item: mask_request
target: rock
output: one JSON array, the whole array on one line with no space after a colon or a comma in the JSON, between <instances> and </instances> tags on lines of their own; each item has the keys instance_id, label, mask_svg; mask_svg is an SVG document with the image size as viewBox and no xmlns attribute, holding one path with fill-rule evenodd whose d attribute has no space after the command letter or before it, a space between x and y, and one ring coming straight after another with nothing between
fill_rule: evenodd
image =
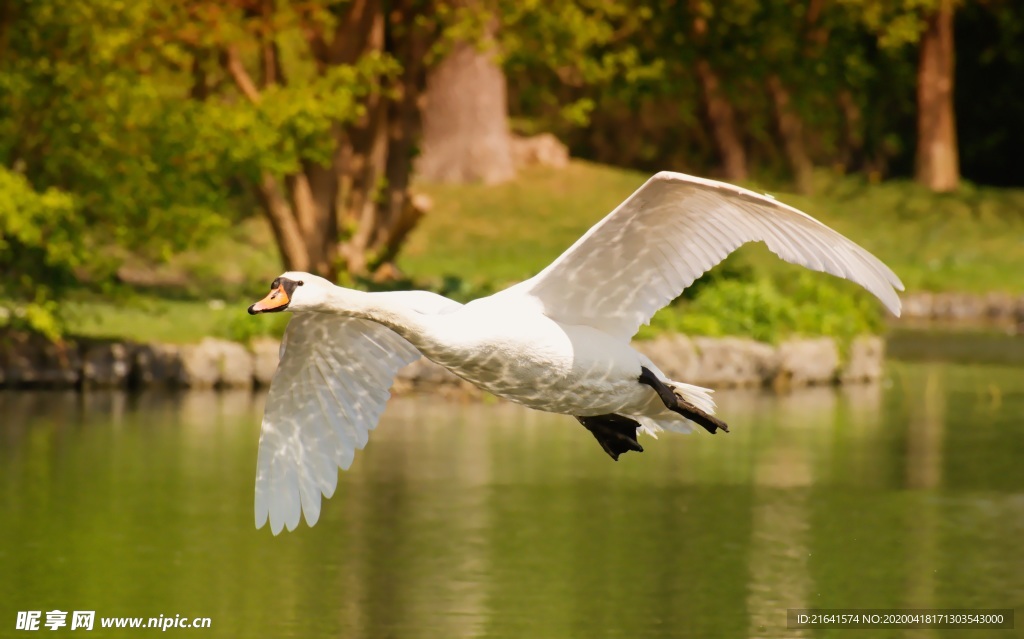
<instances>
[{"instance_id":1,"label":"rock","mask_svg":"<svg viewBox=\"0 0 1024 639\"><path fill-rule=\"evenodd\" d=\"M569 164L569 152L567 146L557 139L553 134L544 133L535 136L523 137L512 135L510 142L513 162L516 167L541 166L556 168L563 168Z\"/></svg>"},{"instance_id":2,"label":"rock","mask_svg":"<svg viewBox=\"0 0 1024 639\"><path fill-rule=\"evenodd\" d=\"M1005 293L992 292L984 296L984 304L986 317L991 320L998 322L1003 322L1015 320L1016 311L1018 302L1014 297Z\"/></svg>"},{"instance_id":3,"label":"rock","mask_svg":"<svg viewBox=\"0 0 1024 639\"><path fill-rule=\"evenodd\" d=\"M1001 324L1024 320L1024 298L1016 297L1006 293L992 292L985 294L977 294L950 292L937 293L920 292L901 295L903 304L902 320L925 319L952 322L982 322L987 321Z\"/></svg>"},{"instance_id":4,"label":"rock","mask_svg":"<svg viewBox=\"0 0 1024 639\"><path fill-rule=\"evenodd\" d=\"M180 347L173 345L154 343L153 344L137 345L133 350L130 379L131 385L142 387L169 385L178 381L181 367Z\"/></svg>"},{"instance_id":5,"label":"rock","mask_svg":"<svg viewBox=\"0 0 1024 639\"><path fill-rule=\"evenodd\" d=\"M73 387L80 382L87 387L149 387L172 384L196 389L229 388L250 389L254 383L265 386L270 383L279 362L279 344L276 339L258 338L248 347L232 342L209 338L195 345L140 344L91 342L81 347L73 343L53 344L42 338L15 334L0 343L0 386L47 387ZM635 348L649 357L670 379L722 388L735 387L757 387L773 382L785 385L817 384L835 381L839 364L835 343L829 339L795 340L777 348L745 338L692 338L682 335L663 335L652 341L635 343ZM399 371L394 384L394 393L428 389L447 397L472 398L482 394L478 389L431 361L422 358ZM885 342L875 336L853 341L848 360L840 372L840 380L852 382L881 377Z\"/></svg>"},{"instance_id":6,"label":"rock","mask_svg":"<svg viewBox=\"0 0 1024 639\"><path fill-rule=\"evenodd\" d=\"M982 319L985 315L985 306L983 298L971 294L951 293L934 294L932 314L934 318L945 320L961 320Z\"/></svg>"},{"instance_id":7,"label":"rock","mask_svg":"<svg viewBox=\"0 0 1024 639\"><path fill-rule=\"evenodd\" d=\"M64 388L77 385L80 379L81 361L77 344L70 342L53 343L43 337L17 334L9 336L4 343L0 344L0 385L9 386L31 386Z\"/></svg>"},{"instance_id":8,"label":"rock","mask_svg":"<svg viewBox=\"0 0 1024 639\"><path fill-rule=\"evenodd\" d=\"M648 357L671 379L682 381L691 380L697 378L700 358L693 341L688 336L676 334L677 335L662 335L650 341L634 343L635 348Z\"/></svg>"},{"instance_id":9,"label":"rock","mask_svg":"<svg viewBox=\"0 0 1024 639\"><path fill-rule=\"evenodd\" d=\"M83 348L81 377L83 386L95 388L107 388L122 387L126 385L132 368L132 350L129 344L115 342L89 344Z\"/></svg>"},{"instance_id":10,"label":"rock","mask_svg":"<svg viewBox=\"0 0 1024 639\"><path fill-rule=\"evenodd\" d=\"M755 386L763 384L766 380L774 378L777 366L775 349L766 344L743 338L707 338L701 337L692 339L699 356L697 370L691 383L721 387L732 387Z\"/></svg>"},{"instance_id":11,"label":"rock","mask_svg":"<svg viewBox=\"0 0 1024 639\"><path fill-rule=\"evenodd\" d=\"M269 386L279 363L280 355L280 341L272 338L256 338L251 343L249 348L252 355L253 365L253 376L257 386Z\"/></svg>"},{"instance_id":12,"label":"rock","mask_svg":"<svg viewBox=\"0 0 1024 639\"><path fill-rule=\"evenodd\" d=\"M885 341L879 336L863 336L854 339L850 346L847 360L840 373L839 378L843 383L870 381L878 380L882 377L883 371L885 348Z\"/></svg>"},{"instance_id":13,"label":"rock","mask_svg":"<svg viewBox=\"0 0 1024 639\"><path fill-rule=\"evenodd\" d=\"M254 360L248 349L240 343L223 340L207 340L215 343L220 352L219 366L220 372L219 385L228 388L252 388L254 381Z\"/></svg>"},{"instance_id":14,"label":"rock","mask_svg":"<svg viewBox=\"0 0 1024 639\"><path fill-rule=\"evenodd\" d=\"M777 368L773 381L775 387L803 386L834 383L839 369L839 355L835 340L828 338L818 338L814 339L797 339L786 341L779 345L777 352Z\"/></svg>"},{"instance_id":15,"label":"rock","mask_svg":"<svg viewBox=\"0 0 1024 639\"><path fill-rule=\"evenodd\" d=\"M1017 299L1016 303L1015 314L1015 318L1018 323L1024 323L1024 296L1022 296Z\"/></svg>"},{"instance_id":16,"label":"rock","mask_svg":"<svg viewBox=\"0 0 1024 639\"><path fill-rule=\"evenodd\" d=\"M909 294L902 297L902 313L901 317L904 319L929 319L933 316L934 296L930 293L925 292L921 293Z\"/></svg>"},{"instance_id":17,"label":"rock","mask_svg":"<svg viewBox=\"0 0 1024 639\"><path fill-rule=\"evenodd\" d=\"M205 337L199 344L182 347L180 351L180 365L176 380L179 384L192 388L211 388L217 386L235 388L252 387L254 375L253 357L243 345L235 342Z\"/></svg>"},{"instance_id":18,"label":"rock","mask_svg":"<svg viewBox=\"0 0 1024 639\"><path fill-rule=\"evenodd\" d=\"M218 346L219 340L205 339L198 344L182 346L179 351L180 359L180 366L177 372L176 382L182 386L199 389L214 387L220 379L220 370L221 352Z\"/></svg>"}]
</instances>

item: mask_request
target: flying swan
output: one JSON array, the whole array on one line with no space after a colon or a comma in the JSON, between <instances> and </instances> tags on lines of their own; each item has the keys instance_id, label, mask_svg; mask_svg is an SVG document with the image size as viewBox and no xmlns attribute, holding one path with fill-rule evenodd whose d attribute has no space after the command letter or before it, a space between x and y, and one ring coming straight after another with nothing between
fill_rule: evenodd
<instances>
[{"instance_id":1,"label":"flying swan","mask_svg":"<svg viewBox=\"0 0 1024 639\"><path fill-rule=\"evenodd\" d=\"M396 371L423 355L486 391L537 410L575 416L614 460L625 451L642 451L636 435L661 431L690 432L695 424L713 433L729 428L715 417L711 390L668 379L655 364L630 346L631 336L691 283L745 242L762 241L783 260L854 281L876 296L894 315L900 315L902 282L886 265L855 243L807 215L772 198L728 184L672 172L657 173L538 275L495 294L464 305L426 291L368 293L342 288L309 273L287 272L273 281L269 295L249 308L249 313L294 311L281 346L281 358L267 397L259 445L255 491L255 524L259 529L269 520L273 534L298 526L301 512L311 527L320 517L321 495L330 499L337 485L338 468L349 469L356 451L363 448L385 405Z\"/></svg>"}]
</instances>

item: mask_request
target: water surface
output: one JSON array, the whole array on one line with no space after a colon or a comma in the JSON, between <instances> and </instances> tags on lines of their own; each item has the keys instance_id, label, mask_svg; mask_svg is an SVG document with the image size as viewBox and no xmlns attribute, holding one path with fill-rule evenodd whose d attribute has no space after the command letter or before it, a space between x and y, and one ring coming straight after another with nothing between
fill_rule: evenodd
<instances>
[{"instance_id":1,"label":"water surface","mask_svg":"<svg viewBox=\"0 0 1024 639\"><path fill-rule=\"evenodd\" d=\"M786 631L786 608L1013 607L1024 603L1024 368L916 363L891 365L883 385L811 390L783 396L750 392L718 392L720 415L734 427L731 434L664 435L614 464L575 420L533 412L503 403L459 403L425 397L396 399L315 526L276 536L253 527L252 490L262 396L245 393L128 394L0 392L0 636L13 635L17 610L97 610L97 615L210 617L211 629L168 630L168 636L406 638L509 637L644 637L943 636L939 631ZM95 630L85 636L157 636L160 631ZM956 637L993 636L992 632L956 631Z\"/></svg>"}]
</instances>

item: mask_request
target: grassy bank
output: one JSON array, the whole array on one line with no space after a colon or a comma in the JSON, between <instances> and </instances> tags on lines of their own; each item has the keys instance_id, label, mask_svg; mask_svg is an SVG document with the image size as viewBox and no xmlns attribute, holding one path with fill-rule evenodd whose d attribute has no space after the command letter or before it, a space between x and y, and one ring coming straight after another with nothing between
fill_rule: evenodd
<instances>
[{"instance_id":1,"label":"grassy bank","mask_svg":"<svg viewBox=\"0 0 1024 639\"><path fill-rule=\"evenodd\" d=\"M880 257L900 275L909 290L986 292L991 290L1024 293L1024 211L1024 191L966 186L953 195L933 194L910 182L896 181L872 185L859 178L829 178L822 173L814 197L772 192L781 200L803 210L851 238ZM537 170L524 173L519 180L500 186L432 186L424 189L435 198L436 207L406 248L400 264L410 273L425 278L461 273L509 281L519 280L539 270L649 177L645 174L576 161L562 173ZM800 270L778 260L760 245L741 248L731 266L748 265L773 276Z\"/></svg>"},{"instance_id":2,"label":"grassy bank","mask_svg":"<svg viewBox=\"0 0 1024 639\"><path fill-rule=\"evenodd\" d=\"M398 266L417 284L467 300L535 274L636 188L648 175L575 161L563 171L528 170L512 183L495 186L422 186L434 201L434 208L411 237ZM807 197L776 193L781 200L801 208L874 252L900 275L909 290L936 290L1024 292L1024 191L966 186L954 195L935 195L907 182L868 183L858 178L830 178L821 174L816 195ZM256 218L159 267L132 263L132 271L140 281L153 280L146 293L107 298L84 296L68 306L71 332L171 341L190 341L206 335L240 338L281 329L281 318L250 318L244 314L245 303L262 294L268 282L280 271L269 230ZM743 334L770 341L792 333L848 335L880 328L882 307L858 287L781 262L761 245L747 245L700 281L684 301L658 314L645 335L668 329L703 334Z\"/></svg>"}]
</instances>

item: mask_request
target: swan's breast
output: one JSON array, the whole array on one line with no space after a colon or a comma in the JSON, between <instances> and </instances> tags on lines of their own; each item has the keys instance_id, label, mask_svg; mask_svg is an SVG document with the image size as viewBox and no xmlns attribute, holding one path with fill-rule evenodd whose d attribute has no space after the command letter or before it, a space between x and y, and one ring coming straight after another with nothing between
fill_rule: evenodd
<instances>
[{"instance_id":1,"label":"swan's breast","mask_svg":"<svg viewBox=\"0 0 1024 639\"><path fill-rule=\"evenodd\" d=\"M443 329L445 340L435 349L420 349L430 358L470 382L494 394L540 410L578 414L595 414L595 407L631 401L639 385L636 381L640 365L635 352L625 343L593 328L562 325L538 313L482 306L447 316L451 323Z\"/></svg>"}]
</instances>

